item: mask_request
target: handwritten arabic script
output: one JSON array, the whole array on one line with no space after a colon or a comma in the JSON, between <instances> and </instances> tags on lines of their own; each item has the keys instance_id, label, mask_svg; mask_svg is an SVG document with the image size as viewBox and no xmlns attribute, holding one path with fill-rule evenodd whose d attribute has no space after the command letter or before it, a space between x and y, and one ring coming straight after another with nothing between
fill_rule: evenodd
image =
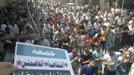
<instances>
[{"instance_id":1,"label":"handwritten arabic script","mask_svg":"<svg viewBox=\"0 0 134 75\"><path fill-rule=\"evenodd\" d=\"M26 61L18 60L16 61L17 65L17 66L21 66L22 68L33 67L43 67L56 68L67 68L68 66L69 65L65 62L61 61L55 61L45 60L47 61L42 60L38 61L40 60L32 61L28 60Z\"/></svg>"},{"instance_id":2,"label":"handwritten arabic script","mask_svg":"<svg viewBox=\"0 0 134 75\"><path fill-rule=\"evenodd\" d=\"M51 51L47 51L39 50L33 50L32 53L39 55L41 55L52 56L52 57L55 56L55 53Z\"/></svg>"}]
</instances>

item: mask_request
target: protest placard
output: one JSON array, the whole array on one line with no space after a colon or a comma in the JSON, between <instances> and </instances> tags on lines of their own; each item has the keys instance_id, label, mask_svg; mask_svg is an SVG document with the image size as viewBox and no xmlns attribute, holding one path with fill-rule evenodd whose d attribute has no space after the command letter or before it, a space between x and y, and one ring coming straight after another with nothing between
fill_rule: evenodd
<instances>
[{"instance_id":1,"label":"protest placard","mask_svg":"<svg viewBox=\"0 0 134 75\"><path fill-rule=\"evenodd\" d=\"M67 51L62 49L56 48L54 48L42 46L30 44L17 42L16 44L16 48L15 55L14 65L18 67L18 70L13 74L16 75L74 75L70 60L69 61L69 57Z\"/></svg>"}]
</instances>

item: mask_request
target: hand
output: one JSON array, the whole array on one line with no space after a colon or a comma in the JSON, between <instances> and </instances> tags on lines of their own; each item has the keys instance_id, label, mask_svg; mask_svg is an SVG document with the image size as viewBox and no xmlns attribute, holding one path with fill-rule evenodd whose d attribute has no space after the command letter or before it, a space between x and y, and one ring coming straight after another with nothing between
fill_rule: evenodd
<instances>
[{"instance_id":1,"label":"hand","mask_svg":"<svg viewBox=\"0 0 134 75\"><path fill-rule=\"evenodd\" d=\"M96 47L97 46L99 45L99 42L93 43Z\"/></svg>"},{"instance_id":2,"label":"hand","mask_svg":"<svg viewBox=\"0 0 134 75\"><path fill-rule=\"evenodd\" d=\"M104 62L104 66L105 65L110 67L113 66L113 63L111 62Z\"/></svg>"},{"instance_id":3,"label":"hand","mask_svg":"<svg viewBox=\"0 0 134 75\"><path fill-rule=\"evenodd\" d=\"M75 57L73 60L73 62L78 61L78 57Z\"/></svg>"},{"instance_id":4,"label":"hand","mask_svg":"<svg viewBox=\"0 0 134 75\"><path fill-rule=\"evenodd\" d=\"M102 57L98 57L97 56L96 61L103 61L103 58Z\"/></svg>"},{"instance_id":5,"label":"hand","mask_svg":"<svg viewBox=\"0 0 134 75\"><path fill-rule=\"evenodd\" d=\"M104 58L102 57L99 58L101 59L99 60L104 61Z\"/></svg>"},{"instance_id":6,"label":"hand","mask_svg":"<svg viewBox=\"0 0 134 75\"><path fill-rule=\"evenodd\" d=\"M0 75L11 75L14 71L15 73L16 68L17 69L13 64L6 62L0 62Z\"/></svg>"},{"instance_id":7,"label":"hand","mask_svg":"<svg viewBox=\"0 0 134 75\"><path fill-rule=\"evenodd\" d=\"M108 62L108 65L109 67L114 65L113 64L112 62Z\"/></svg>"}]
</instances>

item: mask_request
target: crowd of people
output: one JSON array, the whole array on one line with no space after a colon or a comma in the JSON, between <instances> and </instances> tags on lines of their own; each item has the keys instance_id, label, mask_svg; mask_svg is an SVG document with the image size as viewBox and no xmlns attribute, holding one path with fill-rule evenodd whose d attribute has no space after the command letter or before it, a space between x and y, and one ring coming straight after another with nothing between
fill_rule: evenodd
<instances>
[{"instance_id":1,"label":"crowd of people","mask_svg":"<svg viewBox=\"0 0 134 75\"><path fill-rule=\"evenodd\" d=\"M26 2L19 1L15 1L0 9L0 38L4 38L0 40L0 61L13 62L14 57L15 45L16 41L17 41L45 46L66 49L69 54L70 59L75 75L84 75L82 74L89 75L127 75L129 72L131 66L134 61L134 14L132 10L122 10L115 7L111 7L104 10L103 10L97 5L79 5L75 4L71 5L63 4L50 4L44 5L44 3L40 1L38 4L38 8L37 8L35 3L29 2L31 14L35 21L37 17L36 16L38 10L39 12L39 33L37 33L35 29L29 20L27 13L27 9ZM23 35L30 35L30 36L19 39L15 38L11 39L12 38L6 38L4 37L9 37L20 36Z\"/></svg>"},{"instance_id":2,"label":"crowd of people","mask_svg":"<svg viewBox=\"0 0 134 75\"><path fill-rule=\"evenodd\" d=\"M17 40L16 36L24 35L22 34L27 31L23 29L26 29L24 28L27 22L27 15L26 6L24 6L25 4L26 3L22 0L23 1L19 0L21 1L15 1L11 3L7 3L7 6L3 7L0 8L0 61L4 61L2 60L6 61L13 62L14 55L15 43ZM12 61L10 59L11 57Z\"/></svg>"}]
</instances>

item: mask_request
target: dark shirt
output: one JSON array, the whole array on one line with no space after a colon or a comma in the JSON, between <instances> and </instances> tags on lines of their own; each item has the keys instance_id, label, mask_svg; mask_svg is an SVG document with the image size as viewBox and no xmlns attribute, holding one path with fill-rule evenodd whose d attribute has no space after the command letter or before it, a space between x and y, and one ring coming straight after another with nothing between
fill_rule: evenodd
<instances>
[{"instance_id":1,"label":"dark shirt","mask_svg":"<svg viewBox=\"0 0 134 75\"><path fill-rule=\"evenodd\" d=\"M88 55L85 55L84 52L81 56L81 62L82 62L89 60L93 58L92 55L91 51ZM82 65L89 64L87 63L83 64L83 62Z\"/></svg>"}]
</instances>

